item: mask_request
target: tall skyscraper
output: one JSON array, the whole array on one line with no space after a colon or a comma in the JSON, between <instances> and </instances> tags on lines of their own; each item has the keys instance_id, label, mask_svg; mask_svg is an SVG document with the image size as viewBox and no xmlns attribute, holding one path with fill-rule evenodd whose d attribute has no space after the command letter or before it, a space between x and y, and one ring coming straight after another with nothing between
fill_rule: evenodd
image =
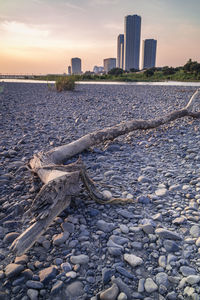
<instances>
[{"instance_id":1,"label":"tall skyscraper","mask_svg":"<svg viewBox=\"0 0 200 300\"><path fill-rule=\"evenodd\" d=\"M125 70L129 70L133 68L139 70L139 62L140 44L141 24L141 17L137 15L129 15L125 17L124 32L125 56Z\"/></svg>"},{"instance_id":2,"label":"tall skyscraper","mask_svg":"<svg viewBox=\"0 0 200 300\"><path fill-rule=\"evenodd\" d=\"M150 68L155 67L156 55L157 41L153 39L147 39L143 41L143 55L142 60L143 58L142 67L143 69L147 69Z\"/></svg>"},{"instance_id":3,"label":"tall skyscraper","mask_svg":"<svg viewBox=\"0 0 200 300\"><path fill-rule=\"evenodd\" d=\"M123 69L124 67L124 34L120 34L118 37L117 42L117 67Z\"/></svg>"},{"instance_id":4,"label":"tall skyscraper","mask_svg":"<svg viewBox=\"0 0 200 300\"><path fill-rule=\"evenodd\" d=\"M104 62L104 70L107 74L111 69L116 68L116 58L106 58L108 59L104 59L103 64Z\"/></svg>"},{"instance_id":5,"label":"tall skyscraper","mask_svg":"<svg viewBox=\"0 0 200 300\"><path fill-rule=\"evenodd\" d=\"M77 58L72 58L71 60L72 74L79 74L83 73L81 71L81 59L76 57Z\"/></svg>"}]
</instances>

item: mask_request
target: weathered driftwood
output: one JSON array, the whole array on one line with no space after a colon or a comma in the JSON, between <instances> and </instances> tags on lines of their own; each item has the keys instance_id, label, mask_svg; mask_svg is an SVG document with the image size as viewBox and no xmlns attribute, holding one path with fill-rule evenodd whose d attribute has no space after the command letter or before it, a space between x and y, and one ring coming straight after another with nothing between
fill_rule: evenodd
<instances>
[{"instance_id":1,"label":"weathered driftwood","mask_svg":"<svg viewBox=\"0 0 200 300\"><path fill-rule=\"evenodd\" d=\"M193 105L200 91L199 88L193 95L186 106L182 109L173 112L154 120L133 120L121 123L117 125L101 130L90 133L71 143L53 149L45 153L41 152L33 157L30 162L30 166L33 172L39 176L44 185L36 197L30 209L31 212L34 216L34 223L13 242L11 249L18 255L25 253L46 230L56 217L70 204L71 196L77 195L80 191L80 183L83 183L89 194L94 200L100 203L113 203L126 201L123 199L116 199L112 198L107 201L100 192L98 192L94 184L87 174L84 165L80 159L75 163L68 165L62 165L68 159L95 145L99 144L107 140L112 140L121 135L123 135L135 130L145 130L158 127L163 124L168 123L176 119L188 116L195 118L200 118L200 111L196 112L192 112Z\"/></svg>"}]
</instances>

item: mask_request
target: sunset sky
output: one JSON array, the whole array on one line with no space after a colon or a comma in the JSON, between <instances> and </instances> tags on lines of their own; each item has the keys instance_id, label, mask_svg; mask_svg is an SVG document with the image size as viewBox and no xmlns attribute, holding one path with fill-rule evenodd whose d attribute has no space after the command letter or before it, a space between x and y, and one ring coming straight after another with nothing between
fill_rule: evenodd
<instances>
[{"instance_id":1,"label":"sunset sky","mask_svg":"<svg viewBox=\"0 0 200 300\"><path fill-rule=\"evenodd\" d=\"M140 15L142 19L141 32L141 40L148 38L152 38L157 39L157 55L156 66L177 66L185 64L188 59L200 61L200 0L55 0L0 0L0 73L27 73L31 74L62 73L66 71L72 57L80 57L82 60L82 71L93 70L94 65L103 65L103 58L116 57L117 47L117 35L124 32L124 16L136 14Z\"/></svg>"}]
</instances>

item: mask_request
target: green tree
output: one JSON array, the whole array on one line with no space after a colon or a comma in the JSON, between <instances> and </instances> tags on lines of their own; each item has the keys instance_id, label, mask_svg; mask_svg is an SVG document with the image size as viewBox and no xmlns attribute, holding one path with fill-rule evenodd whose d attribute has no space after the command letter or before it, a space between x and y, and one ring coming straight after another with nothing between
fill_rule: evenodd
<instances>
[{"instance_id":1,"label":"green tree","mask_svg":"<svg viewBox=\"0 0 200 300\"><path fill-rule=\"evenodd\" d=\"M124 70L123 72L123 69L119 68L115 68L111 69L108 73L110 75L118 76L123 74Z\"/></svg>"}]
</instances>

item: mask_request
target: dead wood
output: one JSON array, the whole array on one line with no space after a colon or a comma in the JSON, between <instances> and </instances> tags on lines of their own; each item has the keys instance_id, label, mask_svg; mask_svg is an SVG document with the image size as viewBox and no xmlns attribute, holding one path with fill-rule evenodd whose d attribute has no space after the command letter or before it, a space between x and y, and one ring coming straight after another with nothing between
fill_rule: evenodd
<instances>
[{"instance_id":1,"label":"dead wood","mask_svg":"<svg viewBox=\"0 0 200 300\"><path fill-rule=\"evenodd\" d=\"M92 199L101 204L114 203L127 203L127 199L113 199L106 200L103 196L97 189L94 183L89 177L83 163L80 159L75 163L67 165L63 165L68 159L95 145L97 145L107 140L112 140L121 135L123 135L135 130L145 130L158 127L162 125L183 117L200 118L200 112L191 112L200 90L199 88L193 95L186 106L179 110L174 111L166 115L154 120L138 120L134 119L126 122L121 122L120 124L97 131L88 134L75 141L63 146L57 147L47 152L41 152L34 156L29 163L32 171L38 175L44 185L38 194L29 210L34 217L34 223L15 240L10 248L18 255L25 253L46 230L52 223L55 218L70 204L71 196L79 195L81 182L88 192Z\"/></svg>"}]
</instances>

